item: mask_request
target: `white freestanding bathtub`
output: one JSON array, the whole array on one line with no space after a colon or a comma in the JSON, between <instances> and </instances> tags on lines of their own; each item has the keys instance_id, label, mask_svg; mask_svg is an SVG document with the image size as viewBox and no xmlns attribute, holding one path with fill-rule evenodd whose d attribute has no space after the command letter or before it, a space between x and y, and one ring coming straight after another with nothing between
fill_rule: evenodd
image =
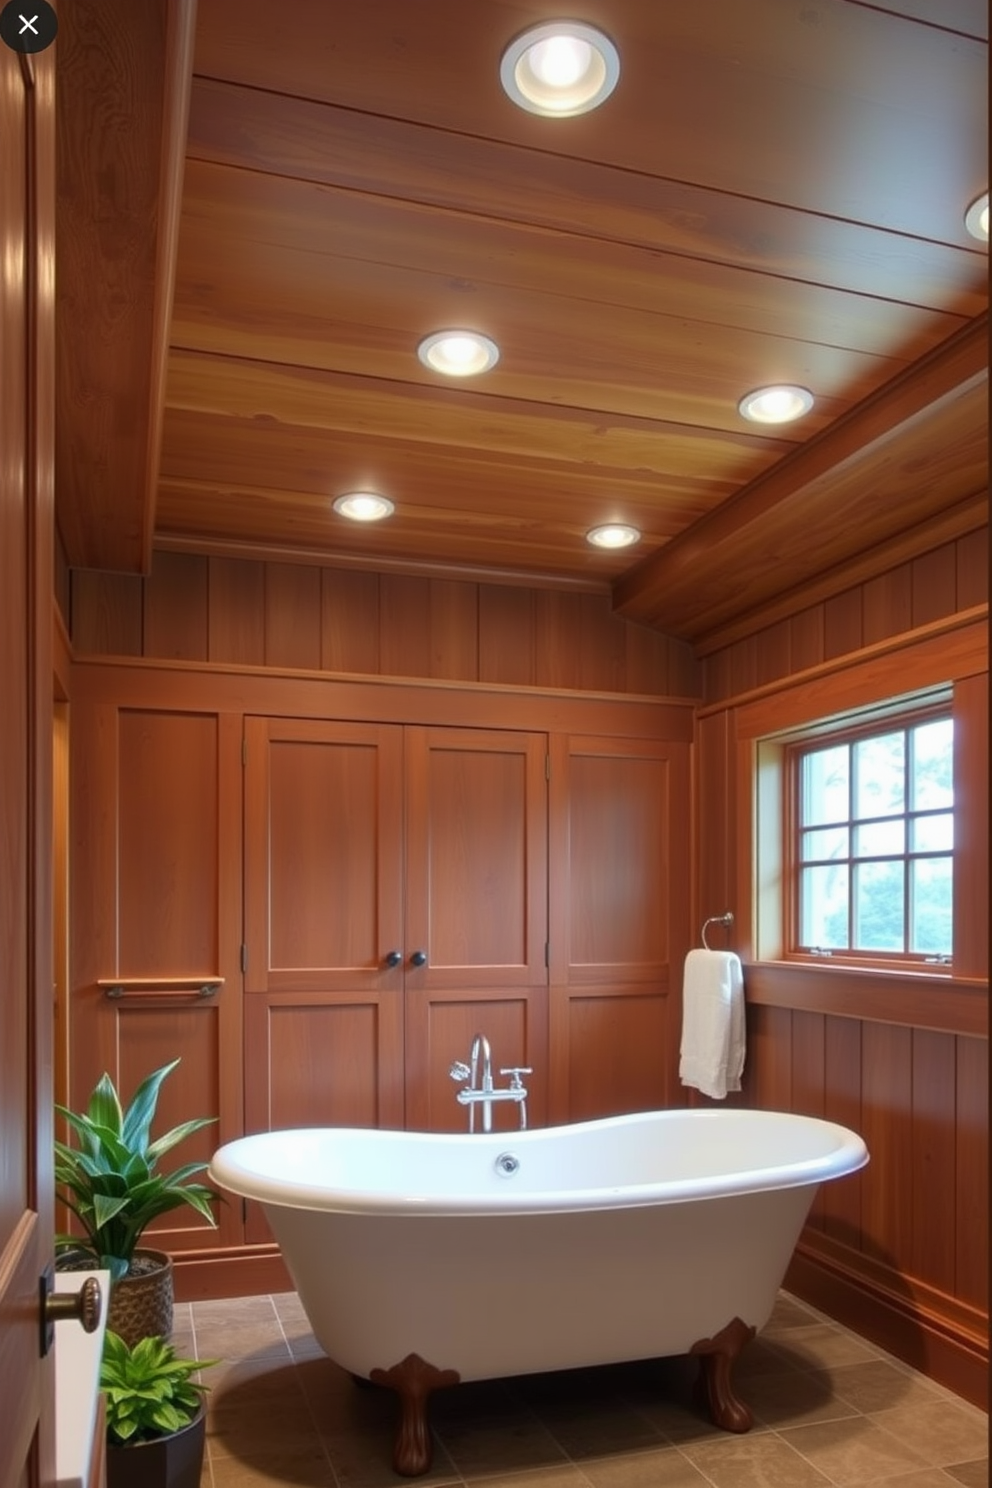
<instances>
[{"instance_id":1,"label":"white freestanding bathtub","mask_svg":"<svg viewBox=\"0 0 992 1488\"><path fill-rule=\"evenodd\" d=\"M432 1461L425 1402L434 1388L460 1381L688 1353L699 1355L711 1411L720 1425L741 1432L752 1424L746 1406L732 1393L731 1364L745 1342L767 1321L817 1186L864 1166L869 1156L859 1135L817 1118L775 1112L706 1109L649 1112L511 1134L439 1134L345 1128L287 1130L250 1136L221 1147L210 1164L210 1178L223 1189L261 1201L313 1329L325 1353L353 1374L395 1388L403 1405L393 1465L406 1476L425 1472Z\"/></svg>"}]
</instances>

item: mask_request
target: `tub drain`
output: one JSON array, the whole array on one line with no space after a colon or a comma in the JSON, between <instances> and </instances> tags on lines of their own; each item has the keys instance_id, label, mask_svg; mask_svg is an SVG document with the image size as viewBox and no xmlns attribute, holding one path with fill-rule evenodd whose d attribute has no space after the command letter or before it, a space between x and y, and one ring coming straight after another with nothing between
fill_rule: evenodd
<instances>
[{"instance_id":1,"label":"tub drain","mask_svg":"<svg viewBox=\"0 0 992 1488\"><path fill-rule=\"evenodd\" d=\"M494 1166L496 1171L500 1176L509 1177L516 1173L520 1166L520 1161L517 1156L509 1152L504 1152L497 1157Z\"/></svg>"}]
</instances>

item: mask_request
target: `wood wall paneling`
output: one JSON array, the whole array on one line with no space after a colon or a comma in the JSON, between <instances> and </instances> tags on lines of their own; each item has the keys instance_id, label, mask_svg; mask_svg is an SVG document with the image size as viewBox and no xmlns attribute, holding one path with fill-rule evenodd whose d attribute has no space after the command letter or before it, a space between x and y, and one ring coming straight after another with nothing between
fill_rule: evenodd
<instances>
[{"instance_id":1,"label":"wood wall paneling","mask_svg":"<svg viewBox=\"0 0 992 1488\"><path fill-rule=\"evenodd\" d=\"M954 966L958 975L988 979L989 953L989 716L988 673L963 679L955 685L954 717L955 721L954 766L956 783L954 879Z\"/></svg>"},{"instance_id":2,"label":"wood wall paneling","mask_svg":"<svg viewBox=\"0 0 992 1488\"><path fill-rule=\"evenodd\" d=\"M407 1076L406 1127L416 1130L462 1132L469 1131L469 1108L459 1104L456 1097L462 1082L453 1082L448 1073L454 1060L468 1062L475 1035L483 1034L491 1046L495 1082L499 1087L508 1084L508 1077L499 1076L499 1068L530 1067L532 1073L521 1076L527 1092L527 1125L541 1126L547 1123L548 1089L547 994L545 988L427 989L414 987L408 995ZM492 1107L492 1130L512 1133L521 1129L518 1105L508 1102ZM482 1109L475 1107L475 1132L483 1131Z\"/></svg>"},{"instance_id":3,"label":"wood wall paneling","mask_svg":"<svg viewBox=\"0 0 992 1488\"><path fill-rule=\"evenodd\" d=\"M197 555L162 553L155 559L156 583L143 585L144 613L143 644L148 653L165 658L199 661L208 660L208 559Z\"/></svg>"},{"instance_id":4,"label":"wood wall paneling","mask_svg":"<svg viewBox=\"0 0 992 1488\"><path fill-rule=\"evenodd\" d=\"M955 1133L956 1139L955 1294L967 1303L987 1313L989 1285L989 1167L988 1163L989 1059L987 1039L957 1038L957 1048Z\"/></svg>"},{"instance_id":5,"label":"wood wall paneling","mask_svg":"<svg viewBox=\"0 0 992 1488\"><path fill-rule=\"evenodd\" d=\"M673 1034L673 1018L667 982L660 980L653 985L637 984L587 985L574 988L551 986L551 1032L552 1122L588 1120L619 1113L661 1108L672 1104L671 1054Z\"/></svg>"},{"instance_id":6,"label":"wood wall paneling","mask_svg":"<svg viewBox=\"0 0 992 1488\"><path fill-rule=\"evenodd\" d=\"M284 563L268 563L266 567L265 626L265 665L276 668L320 669L321 614L321 594L320 571L317 567Z\"/></svg>"},{"instance_id":7,"label":"wood wall paneling","mask_svg":"<svg viewBox=\"0 0 992 1488\"><path fill-rule=\"evenodd\" d=\"M209 557L208 584L209 661L248 666L265 665L265 565L254 561ZM153 570L153 582L159 560L156 554Z\"/></svg>"}]
</instances>

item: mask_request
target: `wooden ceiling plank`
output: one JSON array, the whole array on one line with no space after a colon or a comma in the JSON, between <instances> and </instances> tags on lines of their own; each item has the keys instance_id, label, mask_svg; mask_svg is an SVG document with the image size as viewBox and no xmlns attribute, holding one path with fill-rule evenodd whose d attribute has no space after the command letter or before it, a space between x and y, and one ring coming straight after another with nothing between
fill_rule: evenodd
<instances>
[{"instance_id":1,"label":"wooden ceiling plank","mask_svg":"<svg viewBox=\"0 0 992 1488\"><path fill-rule=\"evenodd\" d=\"M339 280L344 284L360 264L385 273L414 271L443 279L449 301L469 307L483 288L574 299L578 313L595 316L603 306L673 316L679 320L912 360L939 344L963 323L964 317L899 301L897 278L891 267L884 298L802 282L776 274L613 241L609 211L599 212L597 238L526 224L500 222L423 203L400 201L195 161L188 166L184 199L182 249L178 269L181 294L204 296L208 285L226 273L235 258L250 258L254 269L299 282L317 308Z\"/></svg>"},{"instance_id":2,"label":"wooden ceiling plank","mask_svg":"<svg viewBox=\"0 0 992 1488\"><path fill-rule=\"evenodd\" d=\"M788 565L788 587L806 574L815 573L973 493L987 482L987 316L983 317L820 436L786 458L622 578L615 588L614 605L620 614L696 641L727 620L728 603L743 612L782 589Z\"/></svg>"},{"instance_id":3,"label":"wooden ceiling plank","mask_svg":"<svg viewBox=\"0 0 992 1488\"><path fill-rule=\"evenodd\" d=\"M70 565L146 572L150 563L164 387L194 42L196 0L146 0L126 11L83 0L60 15L59 49L57 253L56 302L57 332L56 517Z\"/></svg>"},{"instance_id":4,"label":"wooden ceiling plank","mask_svg":"<svg viewBox=\"0 0 992 1488\"><path fill-rule=\"evenodd\" d=\"M700 481L710 490L726 482L725 495L742 482L745 472L770 463L792 448L792 444L744 427L732 433L627 416L596 413L552 403L536 404L452 386L443 388L371 378L174 350L170 359L167 399L170 410L228 418L263 420L280 425L283 432L308 429L390 444L398 440L435 446L439 463L447 449L469 449L621 472L674 474L689 487Z\"/></svg>"},{"instance_id":5,"label":"wooden ceiling plank","mask_svg":"<svg viewBox=\"0 0 992 1488\"><path fill-rule=\"evenodd\" d=\"M323 100L365 111L677 179L924 237L933 237L935 220L962 242L960 214L975 176L985 165L987 54L981 42L917 24L880 9L845 4L782 7L781 0L709 0L706 5L660 5L657 0L615 0L602 7L602 21L620 51L623 82L604 109L569 120L565 131L509 105L498 81L499 58L506 45L528 22L543 19L547 7L515 0L437 0L429 6L411 6L408 0L378 0L374 6L329 7L325 0L295 0L292 23L307 45L291 49L272 46L269 0L213 0L204 15L197 48L196 72L275 92ZM809 170L809 150L796 148L795 121L803 120L804 138L820 146L821 169ZM942 123L949 113L963 125L950 151Z\"/></svg>"},{"instance_id":6,"label":"wooden ceiling plank","mask_svg":"<svg viewBox=\"0 0 992 1488\"><path fill-rule=\"evenodd\" d=\"M190 180L197 180L194 163L211 163L470 214L485 222L509 222L615 242L789 280L940 309L949 305L968 318L985 306L986 264L962 230L954 244L889 231L679 180L601 165L467 135L438 136L438 131L414 123L199 77L194 80L190 121Z\"/></svg>"}]
</instances>

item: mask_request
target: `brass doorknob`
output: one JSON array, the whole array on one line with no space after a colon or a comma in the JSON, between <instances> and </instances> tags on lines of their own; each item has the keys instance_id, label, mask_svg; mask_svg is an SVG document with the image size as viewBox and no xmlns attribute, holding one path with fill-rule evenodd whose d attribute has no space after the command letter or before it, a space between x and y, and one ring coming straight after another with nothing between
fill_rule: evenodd
<instances>
[{"instance_id":1,"label":"brass doorknob","mask_svg":"<svg viewBox=\"0 0 992 1488\"><path fill-rule=\"evenodd\" d=\"M102 1294L99 1282L94 1276L84 1281L78 1292L49 1292L45 1298L45 1320L48 1324L69 1319L77 1319L86 1333L94 1333L100 1321L102 1310Z\"/></svg>"}]
</instances>

